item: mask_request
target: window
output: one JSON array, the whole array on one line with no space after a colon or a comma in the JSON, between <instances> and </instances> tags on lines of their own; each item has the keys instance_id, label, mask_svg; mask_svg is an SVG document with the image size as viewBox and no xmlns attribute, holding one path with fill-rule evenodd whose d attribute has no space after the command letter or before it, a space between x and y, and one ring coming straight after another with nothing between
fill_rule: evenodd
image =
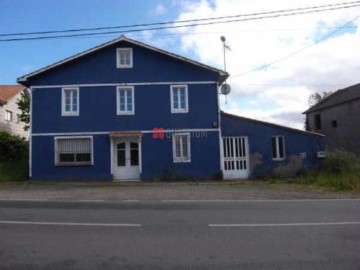
<instances>
[{"instance_id":1,"label":"window","mask_svg":"<svg viewBox=\"0 0 360 270\"><path fill-rule=\"evenodd\" d=\"M188 95L187 86L185 85L174 85L172 86L171 87L171 112L174 113L187 113L188 111Z\"/></svg>"},{"instance_id":2,"label":"window","mask_svg":"<svg viewBox=\"0 0 360 270\"><path fill-rule=\"evenodd\" d=\"M59 166L74 165L93 165L92 141L92 137L55 137L55 165Z\"/></svg>"},{"instance_id":3,"label":"window","mask_svg":"<svg viewBox=\"0 0 360 270\"><path fill-rule=\"evenodd\" d=\"M20 123L20 116L21 115L17 114L17 118L16 122L19 123Z\"/></svg>"},{"instance_id":4,"label":"window","mask_svg":"<svg viewBox=\"0 0 360 270\"><path fill-rule=\"evenodd\" d=\"M78 116L79 114L79 88L63 88L62 91L62 115L65 116Z\"/></svg>"},{"instance_id":5,"label":"window","mask_svg":"<svg viewBox=\"0 0 360 270\"><path fill-rule=\"evenodd\" d=\"M319 114L315 114L314 117L315 128L317 129L321 129L321 115Z\"/></svg>"},{"instance_id":6,"label":"window","mask_svg":"<svg viewBox=\"0 0 360 270\"><path fill-rule=\"evenodd\" d=\"M13 115L11 111L7 110L5 112L5 120L11 122L13 117Z\"/></svg>"},{"instance_id":7,"label":"window","mask_svg":"<svg viewBox=\"0 0 360 270\"><path fill-rule=\"evenodd\" d=\"M332 127L336 128L337 126L337 120L335 120L331 121L331 123Z\"/></svg>"},{"instance_id":8,"label":"window","mask_svg":"<svg viewBox=\"0 0 360 270\"><path fill-rule=\"evenodd\" d=\"M272 159L275 160L281 160L285 159L285 140L284 136L273 136L272 139Z\"/></svg>"},{"instance_id":9,"label":"window","mask_svg":"<svg viewBox=\"0 0 360 270\"><path fill-rule=\"evenodd\" d=\"M134 114L134 87L130 86L125 86L127 87L117 87L117 114L120 115L130 115Z\"/></svg>"},{"instance_id":10,"label":"window","mask_svg":"<svg viewBox=\"0 0 360 270\"><path fill-rule=\"evenodd\" d=\"M190 143L190 134L188 133L181 133L177 134L173 134L173 161L176 162L191 162Z\"/></svg>"},{"instance_id":11,"label":"window","mask_svg":"<svg viewBox=\"0 0 360 270\"><path fill-rule=\"evenodd\" d=\"M132 68L133 66L133 59L132 48L118 48L117 51L117 68Z\"/></svg>"}]
</instances>

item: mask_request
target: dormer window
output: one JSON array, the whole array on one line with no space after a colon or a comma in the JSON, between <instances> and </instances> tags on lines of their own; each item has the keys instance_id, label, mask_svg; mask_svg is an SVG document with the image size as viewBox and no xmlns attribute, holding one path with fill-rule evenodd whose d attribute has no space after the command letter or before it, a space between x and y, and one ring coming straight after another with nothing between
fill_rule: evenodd
<instances>
[{"instance_id":1,"label":"dormer window","mask_svg":"<svg viewBox=\"0 0 360 270\"><path fill-rule=\"evenodd\" d=\"M132 48L118 48L117 51L117 68L132 68L133 66L133 59Z\"/></svg>"}]
</instances>

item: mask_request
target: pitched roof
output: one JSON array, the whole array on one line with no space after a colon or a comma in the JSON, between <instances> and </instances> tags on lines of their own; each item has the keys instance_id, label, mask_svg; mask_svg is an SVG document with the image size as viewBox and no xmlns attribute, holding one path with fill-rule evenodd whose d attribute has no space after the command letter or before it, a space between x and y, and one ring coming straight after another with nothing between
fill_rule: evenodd
<instances>
[{"instance_id":1,"label":"pitched roof","mask_svg":"<svg viewBox=\"0 0 360 270\"><path fill-rule=\"evenodd\" d=\"M26 89L24 86L18 85L0 85L0 104L5 104L12 98L22 91Z\"/></svg>"},{"instance_id":2,"label":"pitched roof","mask_svg":"<svg viewBox=\"0 0 360 270\"><path fill-rule=\"evenodd\" d=\"M142 47L158 52L188 63L210 70L214 72L219 73L221 82L225 80L229 75L226 71L221 70L201 63L179 55L163 50L141 42L122 36L121 37L99 45L97 46L57 62L40 69L28 74L24 75L17 79L18 83L24 84L28 79L32 77L40 74L56 67L74 60L92 53L107 47L119 42L123 41Z\"/></svg>"},{"instance_id":3,"label":"pitched roof","mask_svg":"<svg viewBox=\"0 0 360 270\"><path fill-rule=\"evenodd\" d=\"M245 120L261 124L271 126L288 130L294 132L302 133L308 135L312 135L324 137L325 135L319 133L302 130L288 127L273 123L263 121L245 117L228 113L221 111L221 114L227 116Z\"/></svg>"},{"instance_id":4,"label":"pitched roof","mask_svg":"<svg viewBox=\"0 0 360 270\"><path fill-rule=\"evenodd\" d=\"M306 111L303 113L305 114L321 110L326 108L331 107L338 105L358 99L360 99L360 84L358 84L342 89L338 90L329 96L310 108Z\"/></svg>"}]
</instances>

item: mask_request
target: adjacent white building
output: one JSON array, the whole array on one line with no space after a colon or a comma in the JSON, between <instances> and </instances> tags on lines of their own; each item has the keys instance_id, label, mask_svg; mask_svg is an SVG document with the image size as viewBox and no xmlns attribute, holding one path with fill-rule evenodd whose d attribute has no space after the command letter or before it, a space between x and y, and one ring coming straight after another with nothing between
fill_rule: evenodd
<instances>
[{"instance_id":1,"label":"adjacent white building","mask_svg":"<svg viewBox=\"0 0 360 270\"><path fill-rule=\"evenodd\" d=\"M19 99L21 99L21 94L29 95L28 90L24 86L16 85L0 85L0 130L3 130L13 134L15 134L28 139L29 135L29 131L24 131L24 123L20 121L19 117L20 117L21 112L18 108L17 104L16 104Z\"/></svg>"}]
</instances>

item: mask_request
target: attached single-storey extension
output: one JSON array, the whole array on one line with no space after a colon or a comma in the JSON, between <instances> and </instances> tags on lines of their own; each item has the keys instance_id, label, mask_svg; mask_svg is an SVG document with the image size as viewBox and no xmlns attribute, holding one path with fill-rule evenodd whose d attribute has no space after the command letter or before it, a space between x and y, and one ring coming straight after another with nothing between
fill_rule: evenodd
<instances>
[{"instance_id":1,"label":"attached single-storey extension","mask_svg":"<svg viewBox=\"0 0 360 270\"><path fill-rule=\"evenodd\" d=\"M319 164L321 158L318 157L324 149L323 141L324 136L320 134L295 129L279 125L221 112L221 131L223 143L223 167L224 177L228 179L245 178L251 178L263 176L284 176L282 177L294 176L302 168L316 168Z\"/></svg>"}]
</instances>

